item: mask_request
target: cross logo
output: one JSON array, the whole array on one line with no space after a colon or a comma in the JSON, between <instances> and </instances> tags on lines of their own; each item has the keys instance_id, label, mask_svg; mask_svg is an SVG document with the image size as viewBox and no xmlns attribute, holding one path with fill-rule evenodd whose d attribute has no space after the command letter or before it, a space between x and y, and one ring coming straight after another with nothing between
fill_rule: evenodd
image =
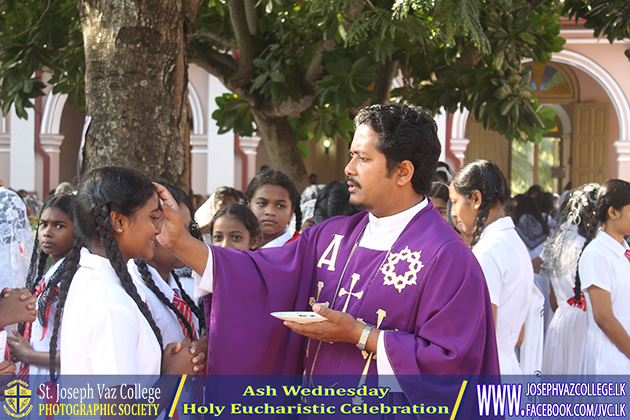
<instances>
[{"instance_id":1,"label":"cross logo","mask_svg":"<svg viewBox=\"0 0 630 420\"><path fill-rule=\"evenodd\" d=\"M7 389L4 391L5 401L4 409L9 416L19 418L23 417L29 414L33 407L30 403L32 391L29 388L29 384L19 379L11 382L7 385Z\"/></svg>"}]
</instances>

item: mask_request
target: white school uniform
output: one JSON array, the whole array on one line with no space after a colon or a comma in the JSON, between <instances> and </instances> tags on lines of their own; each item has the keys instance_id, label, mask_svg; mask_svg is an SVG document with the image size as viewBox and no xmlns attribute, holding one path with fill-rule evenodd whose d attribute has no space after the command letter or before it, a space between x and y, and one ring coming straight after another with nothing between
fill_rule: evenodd
<instances>
[{"instance_id":1,"label":"white school uniform","mask_svg":"<svg viewBox=\"0 0 630 420\"><path fill-rule=\"evenodd\" d=\"M566 224L562 226L564 238L561 258L565 263L552 262L562 267L559 272L548 274L554 290L558 306L554 314L546 334L543 361L543 374L566 375L575 375L580 373L580 360L582 348L587 329L587 312L580 308L569 304L568 300L575 296L574 290L578 262L586 239L577 232L577 227L572 224Z\"/></svg>"},{"instance_id":2,"label":"white school uniform","mask_svg":"<svg viewBox=\"0 0 630 420\"><path fill-rule=\"evenodd\" d=\"M164 349L169 343L176 342L182 342L185 337L182 327L176 314L157 297L146 285L134 261L130 260L128 263L128 270L137 289L143 293L146 297L146 301L153 318L161 332L163 339L163 343ZM179 288L171 273L167 284L154 267L148 266L148 269L156 285L169 301L173 302L176 288L179 293ZM198 328L198 322L195 316L193 315L194 324L192 326L193 329Z\"/></svg>"},{"instance_id":3,"label":"white school uniform","mask_svg":"<svg viewBox=\"0 0 630 420\"><path fill-rule=\"evenodd\" d=\"M55 313L56 313L57 301L51 303L48 313L47 328L44 335L44 328L40 323L38 317L32 323L30 343L33 350L37 352L43 352L48 353L50 348L50 342L53 330ZM29 366L29 375L49 375L50 371L48 366L39 366L31 364ZM61 265L65 258L61 258L58 262L51 266L44 276L42 280L46 285L46 288L51 277ZM43 294L39 294L37 305L38 308L43 307ZM59 340L57 343L57 349L59 352Z\"/></svg>"},{"instance_id":4,"label":"white school uniform","mask_svg":"<svg viewBox=\"0 0 630 420\"><path fill-rule=\"evenodd\" d=\"M496 331L501 375L522 374L515 352L515 347L528 313L533 292L534 282L533 269L527 248L515 230L511 217L503 217L486 226L477 245L472 249L480 264L487 282L492 304L497 306L497 320Z\"/></svg>"},{"instance_id":5,"label":"white school uniform","mask_svg":"<svg viewBox=\"0 0 630 420\"><path fill-rule=\"evenodd\" d=\"M81 249L80 266L73 278L66 301L61 329L61 374L128 375L160 375L162 350L150 325L133 300L124 290L115 271L107 259L90 253L87 249ZM146 300L140 290L141 299Z\"/></svg>"},{"instance_id":6,"label":"white school uniform","mask_svg":"<svg viewBox=\"0 0 630 420\"><path fill-rule=\"evenodd\" d=\"M269 242L260 248L261 249L267 248L280 247L282 246L290 240L291 240L293 236L289 231L288 229L285 229L284 233L280 236Z\"/></svg>"},{"instance_id":7,"label":"white school uniform","mask_svg":"<svg viewBox=\"0 0 630 420\"><path fill-rule=\"evenodd\" d=\"M624 254L628 247L626 242L620 243L604 231L600 231L592 242L583 251L579 264L579 270L582 287L585 293L587 303L588 323L588 329L582 349L580 368L582 374L630 374L630 361L610 340L596 323L593 316L591 300L587 288L593 285L610 292L613 313L626 331L630 333L630 262Z\"/></svg>"}]
</instances>

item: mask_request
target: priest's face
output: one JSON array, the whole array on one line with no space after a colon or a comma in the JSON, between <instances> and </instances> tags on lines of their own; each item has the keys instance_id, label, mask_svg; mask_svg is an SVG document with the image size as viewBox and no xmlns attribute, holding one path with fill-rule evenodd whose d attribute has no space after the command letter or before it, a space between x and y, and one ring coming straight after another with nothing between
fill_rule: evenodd
<instances>
[{"instance_id":1,"label":"priest's face","mask_svg":"<svg viewBox=\"0 0 630 420\"><path fill-rule=\"evenodd\" d=\"M368 210L378 217L388 216L397 212L389 209L394 207L396 200L396 180L388 172L386 164L386 156L375 146L379 139L378 134L365 123L357 127L349 152L351 159L345 169L345 173L348 177L348 183L350 195L350 203L364 210Z\"/></svg>"}]
</instances>

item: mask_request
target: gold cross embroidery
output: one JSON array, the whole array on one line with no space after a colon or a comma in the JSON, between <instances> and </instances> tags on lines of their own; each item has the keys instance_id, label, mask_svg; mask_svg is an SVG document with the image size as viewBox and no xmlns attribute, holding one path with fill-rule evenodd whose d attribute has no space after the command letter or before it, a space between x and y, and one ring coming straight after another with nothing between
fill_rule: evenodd
<instances>
[{"instance_id":1,"label":"gold cross embroidery","mask_svg":"<svg viewBox=\"0 0 630 420\"><path fill-rule=\"evenodd\" d=\"M363 290L359 292L354 293L352 292L356 284L360 278L360 275L356 273L352 274L352 279L349 292L342 288L339 292L338 296L341 297L347 294L348 296L343 308L342 312L346 312L350 299L353 296L360 300L363 294Z\"/></svg>"}]
</instances>

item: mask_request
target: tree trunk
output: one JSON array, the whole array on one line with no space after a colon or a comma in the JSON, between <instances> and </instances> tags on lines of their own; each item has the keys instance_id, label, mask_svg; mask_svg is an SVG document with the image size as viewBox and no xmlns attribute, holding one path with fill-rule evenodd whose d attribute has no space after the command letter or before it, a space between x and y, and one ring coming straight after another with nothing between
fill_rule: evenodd
<instances>
[{"instance_id":1,"label":"tree trunk","mask_svg":"<svg viewBox=\"0 0 630 420\"><path fill-rule=\"evenodd\" d=\"M308 178L305 166L296 144L294 135L292 131L287 117L271 117L267 116L262 112L252 106L252 113L257 125L259 134L263 140L271 158L274 169L278 170L286 174L295 184L300 193L308 184Z\"/></svg>"},{"instance_id":2,"label":"tree trunk","mask_svg":"<svg viewBox=\"0 0 630 420\"><path fill-rule=\"evenodd\" d=\"M103 165L124 165L138 169L154 179L173 183L187 190L189 181L189 164L185 151L189 144L187 125L187 68L185 60L185 49L188 32L192 26L184 9L186 0L79 0L78 5L81 16L86 58L86 98L87 114L93 118L86 139L84 170Z\"/></svg>"}]
</instances>

